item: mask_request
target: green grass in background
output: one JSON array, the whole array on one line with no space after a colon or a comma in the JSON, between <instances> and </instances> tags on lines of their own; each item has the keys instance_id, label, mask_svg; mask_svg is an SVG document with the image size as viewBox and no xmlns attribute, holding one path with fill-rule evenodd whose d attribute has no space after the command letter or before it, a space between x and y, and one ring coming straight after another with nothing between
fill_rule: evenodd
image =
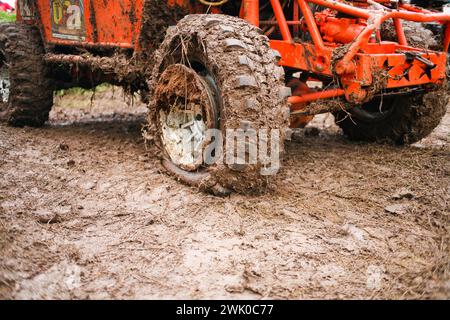
<instances>
[{"instance_id":1,"label":"green grass in background","mask_svg":"<svg viewBox=\"0 0 450 320\"><path fill-rule=\"evenodd\" d=\"M75 87L73 88L68 89L64 89L57 91L56 92L56 96L61 97L67 96L70 95L91 95L94 93L94 89L90 90L81 88L79 87ZM106 83L102 84L101 84L95 88L95 93L102 93L112 89L112 85Z\"/></svg>"},{"instance_id":2,"label":"green grass in background","mask_svg":"<svg viewBox=\"0 0 450 320\"><path fill-rule=\"evenodd\" d=\"M12 22L16 21L16 16L17 15L8 13L1 11L0 12L0 23L3 22Z\"/></svg>"}]
</instances>

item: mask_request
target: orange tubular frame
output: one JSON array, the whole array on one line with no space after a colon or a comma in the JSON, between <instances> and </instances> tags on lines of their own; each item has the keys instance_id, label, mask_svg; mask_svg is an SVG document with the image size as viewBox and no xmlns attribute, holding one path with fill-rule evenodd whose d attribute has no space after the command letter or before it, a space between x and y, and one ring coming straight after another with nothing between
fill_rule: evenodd
<instances>
[{"instance_id":1,"label":"orange tubular frame","mask_svg":"<svg viewBox=\"0 0 450 320\"><path fill-rule=\"evenodd\" d=\"M240 16L242 17L250 23L259 27L259 0L243 0L241 5L241 9Z\"/></svg>"},{"instance_id":2,"label":"orange tubular frame","mask_svg":"<svg viewBox=\"0 0 450 320\"><path fill-rule=\"evenodd\" d=\"M280 0L270 0L276 19L277 20L279 25L280 31L284 40L290 43L294 42L293 41L292 38L286 19L281 5L279 1Z\"/></svg>"},{"instance_id":3,"label":"orange tubular frame","mask_svg":"<svg viewBox=\"0 0 450 320\"><path fill-rule=\"evenodd\" d=\"M269 0L276 20L260 21L260 0L242 0L239 16L255 26L277 25L281 35L281 40L270 39L270 46L281 53L280 66L312 74L316 78L339 79L339 87L330 89L320 94L310 93L301 97L292 97L288 100L295 105L317 100L345 95L346 100L355 104L366 102L375 94L375 83L382 83L383 89L392 89L443 83L446 77L447 52L450 45L450 14L437 13L401 3L398 9L392 9L381 5L388 0L360 0L351 5L343 0L294 0L292 7L292 21L288 21L285 16L286 8L281 0ZM121 47L139 52L144 0L101 1L97 0L70 0L63 3L74 3L82 12L82 27L74 33L63 25L64 21L56 1L42 0L33 0L35 6L39 12L39 21L35 21L37 16L33 14L22 17L20 7L18 11L18 20L27 23L39 23L45 40L47 44L87 47ZM445 30L442 51L423 50L409 46L400 20L420 22L438 22L445 25ZM397 42L381 41L380 26L388 19L392 19L397 33ZM192 13L204 12L206 6L192 5L195 1L185 0L167 0L169 6L177 6L182 7ZM308 32L312 41L298 41L300 30ZM310 3L327 9L317 13L311 12ZM339 46L345 50L338 57L335 53ZM344 13L346 17L336 17L335 10ZM384 79L380 79L380 75L387 75ZM218 12L218 7L211 12Z\"/></svg>"},{"instance_id":4,"label":"orange tubular frame","mask_svg":"<svg viewBox=\"0 0 450 320\"><path fill-rule=\"evenodd\" d=\"M317 100L326 99L341 96L345 94L344 90L340 89L333 89L329 90L311 93L300 96L294 96L290 98L290 103L293 104L298 104L311 102Z\"/></svg>"},{"instance_id":5,"label":"orange tubular frame","mask_svg":"<svg viewBox=\"0 0 450 320\"><path fill-rule=\"evenodd\" d=\"M377 74L384 69L390 75L385 88L396 88L421 85L429 83L443 83L445 76L446 54L450 45L450 15L421 9L410 5L400 4L398 9L391 9L371 0L367 0L366 4L375 4L376 10L344 3L339 0L296 0L293 14L294 20L298 17L299 8L304 21L313 43L305 42L294 43L290 28L292 26L295 34L301 21L291 21L287 21L279 0L270 0L277 23L283 40L271 40L271 47L281 53L280 65L325 76L331 77L337 74L341 79L342 88L333 89L322 92L290 97L289 102L295 105L316 100L336 97L344 95L348 101L355 103L361 103L370 98L366 88L372 84ZM332 67L333 50L340 44L325 42L309 4L313 4L343 13L366 22L363 29L350 44L344 56ZM438 22L445 25L443 48L442 52L426 51L408 46L407 40L400 20L405 20L424 23L429 22ZM245 10L241 10L241 17L257 26L271 23L269 21L261 21L255 18L259 8L259 1L243 0ZM382 23L389 19L393 20L399 43L389 42L377 42L375 38L379 38L379 30ZM424 70L424 64L419 61L412 60L405 55L407 51L412 52L433 63L435 67L431 70ZM411 72L411 77L403 77L406 71Z\"/></svg>"}]
</instances>

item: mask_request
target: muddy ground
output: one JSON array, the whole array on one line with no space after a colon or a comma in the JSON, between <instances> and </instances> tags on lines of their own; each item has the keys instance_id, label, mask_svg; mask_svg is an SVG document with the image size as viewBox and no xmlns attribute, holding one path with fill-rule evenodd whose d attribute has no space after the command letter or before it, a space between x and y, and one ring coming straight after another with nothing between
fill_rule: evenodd
<instances>
[{"instance_id":1,"label":"muddy ground","mask_svg":"<svg viewBox=\"0 0 450 320\"><path fill-rule=\"evenodd\" d=\"M331 116L323 116L310 125L320 129L297 132L288 144L284 171L278 176L272 192L259 196L232 195L226 198L217 198L180 184L162 172L151 146L145 148L140 132L146 108L138 104L131 109L118 91L98 92L92 106L89 95L59 97L49 125L41 129L0 127L0 297L5 299L190 298L292 298L362 298L366 299L393 298L450 298L449 256L450 154L450 110L439 128L428 138L414 146L404 147L348 142L333 124Z\"/></svg>"}]
</instances>

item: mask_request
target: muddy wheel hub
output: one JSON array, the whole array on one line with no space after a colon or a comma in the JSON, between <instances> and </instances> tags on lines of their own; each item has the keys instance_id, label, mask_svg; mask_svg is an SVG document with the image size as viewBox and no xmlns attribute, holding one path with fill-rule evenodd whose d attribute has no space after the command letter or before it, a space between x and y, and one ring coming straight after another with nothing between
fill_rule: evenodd
<instances>
[{"instance_id":1,"label":"muddy wheel hub","mask_svg":"<svg viewBox=\"0 0 450 320\"><path fill-rule=\"evenodd\" d=\"M160 128L161 141L166 152L171 161L183 170L192 171L198 170L203 164L203 151L210 142L207 130L216 128L217 110L216 93L209 77L200 75L192 69L180 64L175 64L168 67L161 76L155 90L155 96L157 100L158 112L158 124Z\"/></svg>"},{"instance_id":2,"label":"muddy wheel hub","mask_svg":"<svg viewBox=\"0 0 450 320\"><path fill-rule=\"evenodd\" d=\"M0 104L5 104L7 103L9 99L10 87L10 81L9 74L7 66L4 62L0 60Z\"/></svg>"}]
</instances>

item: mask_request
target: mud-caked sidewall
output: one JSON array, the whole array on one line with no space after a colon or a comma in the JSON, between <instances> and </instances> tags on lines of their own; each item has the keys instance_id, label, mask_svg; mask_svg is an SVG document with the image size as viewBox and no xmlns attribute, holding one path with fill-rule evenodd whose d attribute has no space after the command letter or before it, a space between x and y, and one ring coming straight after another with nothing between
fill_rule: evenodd
<instances>
[{"instance_id":1,"label":"mud-caked sidewall","mask_svg":"<svg viewBox=\"0 0 450 320\"><path fill-rule=\"evenodd\" d=\"M364 109L364 105L355 107L348 112L340 112L335 115L337 124L343 129L344 134L352 140L360 141L379 142L388 142L401 145L414 143L428 136L439 124L446 113L449 97L447 86L446 84L429 92L405 96L399 96L384 102L386 104L384 108L390 110L383 116L365 117L355 108L360 108Z\"/></svg>"},{"instance_id":2,"label":"mud-caked sidewall","mask_svg":"<svg viewBox=\"0 0 450 320\"><path fill-rule=\"evenodd\" d=\"M169 28L165 39L155 56L156 61L149 87L153 90L162 72L171 64L183 63L195 69L196 64L202 65L213 78L219 95L219 128L225 137L227 129L279 130L280 136L280 155L284 150L285 131L288 126L289 115L287 101L286 88L284 84L284 70L277 65L279 55L270 49L267 37L263 36L257 28L238 18L221 15L189 15L179 22L177 26ZM206 191L218 189L233 190L242 193L259 193L267 189L272 176L264 175L263 163L249 164L238 167L226 164L223 160L203 168L197 172L199 178L195 185ZM149 128L160 150L160 155L167 164L168 160L161 142L161 130L158 126L158 106L155 100L150 99ZM168 171L183 180L178 169L170 170ZM190 172L190 176L197 174Z\"/></svg>"},{"instance_id":3,"label":"mud-caked sidewall","mask_svg":"<svg viewBox=\"0 0 450 320\"><path fill-rule=\"evenodd\" d=\"M18 23L0 24L0 45L3 57L7 63L10 83L10 91L8 103L3 105L3 110L1 114L1 119L14 126L33 126L38 127L43 125L48 119L51 108L53 104L53 85L49 75L49 70L44 60L44 48L39 30L34 27Z\"/></svg>"}]
</instances>

